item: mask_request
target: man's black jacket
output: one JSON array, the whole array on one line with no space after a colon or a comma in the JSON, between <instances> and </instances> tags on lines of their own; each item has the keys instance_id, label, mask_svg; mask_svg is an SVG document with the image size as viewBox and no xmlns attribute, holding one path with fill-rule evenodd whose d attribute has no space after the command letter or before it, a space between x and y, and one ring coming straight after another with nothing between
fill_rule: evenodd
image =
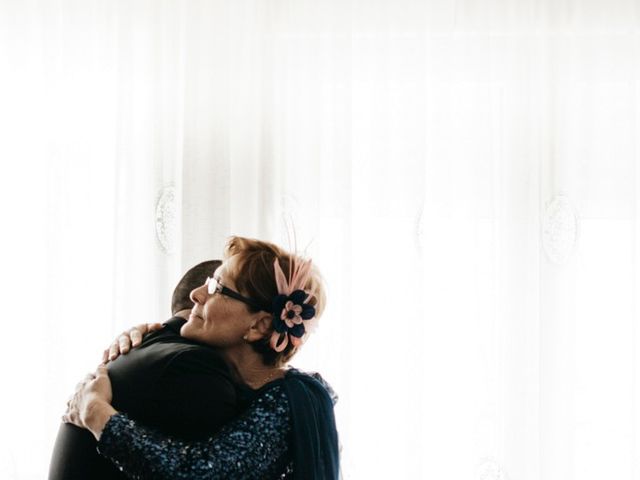
<instances>
[{"instance_id":1,"label":"man's black jacket","mask_svg":"<svg viewBox=\"0 0 640 480\"><path fill-rule=\"evenodd\" d=\"M165 323L164 329L146 336L140 346L109 363L108 368L113 390L113 405L116 410L125 412L132 418L170 435L188 439L203 438L218 431L220 427L236 416L239 410L237 392L228 367L215 349L183 338L179 335L180 327L186 322L181 317L175 317ZM90 432L69 424L61 424L50 463L49 480L94 479L121 479L125 478L110 462L102 458L96 451L96 441Z\"/></svg>"}]
</instances>

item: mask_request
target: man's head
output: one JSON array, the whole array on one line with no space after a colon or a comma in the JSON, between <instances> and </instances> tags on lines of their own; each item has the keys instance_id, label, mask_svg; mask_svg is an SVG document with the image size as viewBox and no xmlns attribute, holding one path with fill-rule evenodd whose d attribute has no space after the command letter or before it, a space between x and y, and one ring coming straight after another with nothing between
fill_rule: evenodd
<instances>
[{"instance_id":1,"label":"man's head","mask_svg":"<svg viewBox=\"0 0 640 480\"><path fill-rule=\"evenodd\" d=\"M204 284L207 278L213 275L213 272L223 263L219 260L209 260L201 263L193 267L187 271L178 283L174 290L172 297L171 311L173 315L183 310L192 309L193 303L190 298L190 292L194 289Z\"/></svg>"}]
</instances>

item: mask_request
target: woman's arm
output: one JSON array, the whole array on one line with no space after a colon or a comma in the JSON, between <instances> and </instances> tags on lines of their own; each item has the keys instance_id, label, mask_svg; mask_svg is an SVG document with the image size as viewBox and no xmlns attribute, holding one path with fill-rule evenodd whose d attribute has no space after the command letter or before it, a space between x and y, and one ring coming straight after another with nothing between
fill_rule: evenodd
<instances>
[{"instance_id":1,"label":"woman's arm","mask_svg":"<svg viewBox=\"0 0 640 480\"><path fill-rule=\"evenodd\" d=\"M190 442L168 437L138 424L123 414L112 415L106 424L99 441L98 449L101 454L112 461L124 474L133 479L216 479L221 478L248 479L276 478L287 469L290 458L288 450L291 429L288 402L283 389L276 386L261 395L242 416L226 425L220 433L204 441Z\"/></svg>"},{"instance_id":2,"label":"woman's arm","mask_svg":"<svg viewBox=\"0 0 640 480\"><path fill-rule=\"evenodd\" d=\"M287 398L282 385L276 385L264 391L242 415L225 426L218 434L203 441L184 441L164 435L138 424L123 414L116 412L111 406L111 386L105 367L99 367L94 376L89 376L71 400L65 419L81 427L89 429L99 441L98 447L101 454L115 463L130 479L160 479L275 478L287 469L291 456L289 450L291 430L290 410Z\"/></svg>"}]
</instances>

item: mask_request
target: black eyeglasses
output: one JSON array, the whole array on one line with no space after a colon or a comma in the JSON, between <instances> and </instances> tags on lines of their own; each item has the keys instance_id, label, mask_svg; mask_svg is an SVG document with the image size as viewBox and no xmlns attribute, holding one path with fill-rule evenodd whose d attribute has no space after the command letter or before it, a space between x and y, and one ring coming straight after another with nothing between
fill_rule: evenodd
<instances>
[{"instance_id":1,"label":"black eyeglasses","mask_svg":"<svg viewBox=\"0 0 640 480\"><path fill-rule=\"evenodd\" d=\"M245 297L239 293L221 284L218 278L214 277L208 277L205 283L208 292L211 296L215 293L219 293L242 302L256 310L261 311L259 310L270 311L260 301Z\"/></svg>"}]
</instances>

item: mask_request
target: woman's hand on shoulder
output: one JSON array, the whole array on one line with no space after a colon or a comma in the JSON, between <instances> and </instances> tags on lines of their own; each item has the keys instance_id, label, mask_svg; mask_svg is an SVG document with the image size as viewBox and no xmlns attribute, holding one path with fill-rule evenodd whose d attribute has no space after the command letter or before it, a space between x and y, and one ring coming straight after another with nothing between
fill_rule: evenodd
<instances>
[{"instance_id":1,"label":"woman's hand on shoulder","mask_svg":"<svg viewBox=\"0 0 640 480\"><path fill-rule=\"evenodd\" d=\"M162 329L162 323L144 323L135 326L121 333L103 353L102 364L115 360L119 355L128 353L130 349L139 346L143 338L147 334Z\"/></svg>"},{"instance_id":2,"label":"woman's hand on shoulder","mask_svg":"<svg viewBox=\"0 0 640 480\"><path fill-rule=\"evenodd\" d=\"M118 412L111 406L112 396L112 392L111 383L108 376L106 365L100 365L95 372L87 375L84 380L77 385L76 390L74 394L67 403L67 409L63 417L63 421L91 431L94 435L96 439L99 439L105 425L111 416Z\"/></svg>"}]
</instances>

